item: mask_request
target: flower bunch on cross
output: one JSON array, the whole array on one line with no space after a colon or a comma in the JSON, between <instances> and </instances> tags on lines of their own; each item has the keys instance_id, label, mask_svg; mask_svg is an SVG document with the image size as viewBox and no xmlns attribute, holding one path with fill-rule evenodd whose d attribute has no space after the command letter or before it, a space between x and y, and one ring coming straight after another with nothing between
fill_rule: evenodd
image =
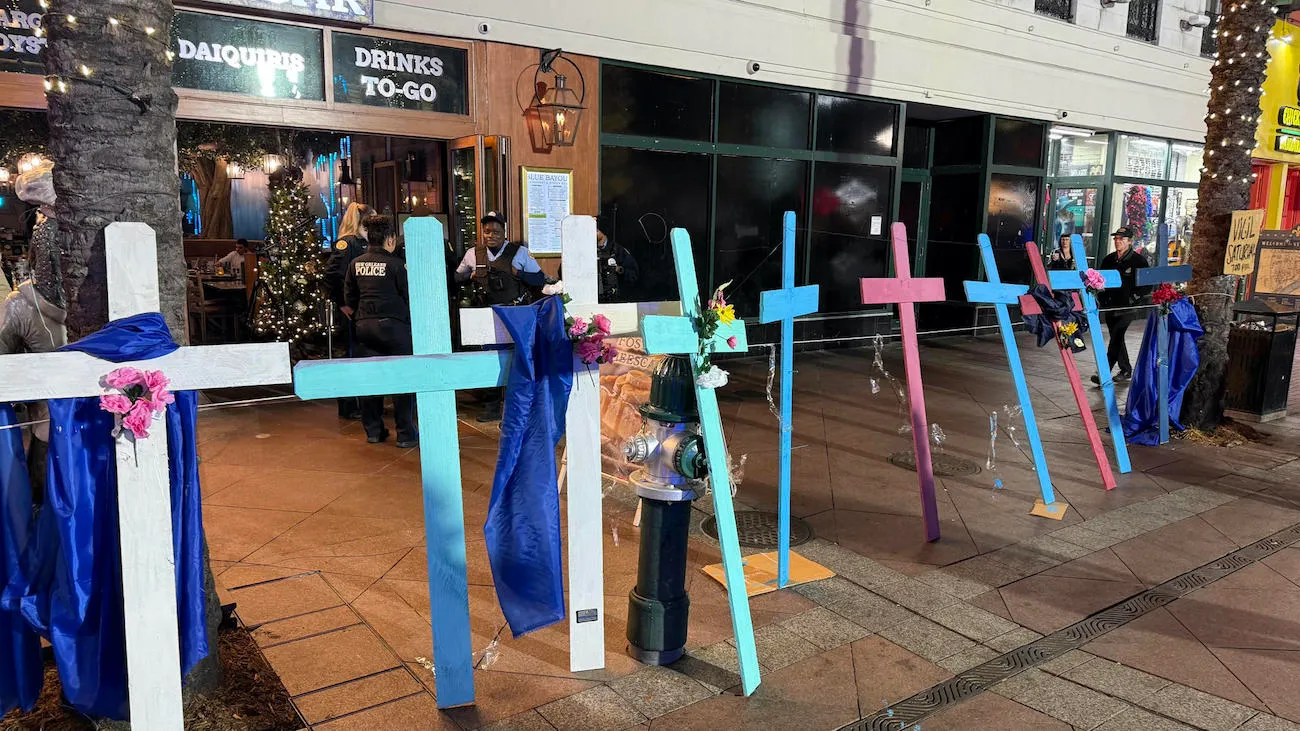
<instances>
[{"instance_id":1,"label":"flower bunch on cross","mask_svg":"<svg viewBox=\"0 0 1300 731\"><path fill-rule=\"evenodd\" d=\"M100 405L103 410L116 415L115 437L125 429L130 432L134 439L149 438L149 429L156 414L164 412L168 405L175 402L175 396L168 390L169 380L162 371L146 371L130 367L122 367L111 372L102 379L102 386L116 392L100 395Z\"/></svg>"}]
</instances>

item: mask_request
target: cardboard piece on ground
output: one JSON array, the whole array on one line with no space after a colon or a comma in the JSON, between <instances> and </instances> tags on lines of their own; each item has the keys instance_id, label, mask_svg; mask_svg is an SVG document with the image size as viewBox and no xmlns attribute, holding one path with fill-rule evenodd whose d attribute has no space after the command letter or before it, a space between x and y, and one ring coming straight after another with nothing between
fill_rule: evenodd
<instances>
[{"instance_id":1,"label":"cardboard piece on ground","mask_svg":"<svg viewBox=\"0 0 1300 731\"><path fill-rule=\"evenodd\" d=\"M753 597L777 590L778 564L778 551L746 556L744 562L744 574L748 596ZM835 576L834 572L791 551L790 556L788 587L795 585L828 578ZM722 563L702 567L703 572L726 587Z\"/></svg>"},{"instance_id":2,"label":"cardboard piece on ground","mask_svg":"<svg viewBox=\"0 0 1300 731\"><path fill-rule=\"evenodd\" d=\"M1042 499L1036 499L1031 515L1048 518L1056 520L1062 520L1068 509L1068 504L1062 501L1057 501L1047 505Z\"/></svg>"}]
</instances>

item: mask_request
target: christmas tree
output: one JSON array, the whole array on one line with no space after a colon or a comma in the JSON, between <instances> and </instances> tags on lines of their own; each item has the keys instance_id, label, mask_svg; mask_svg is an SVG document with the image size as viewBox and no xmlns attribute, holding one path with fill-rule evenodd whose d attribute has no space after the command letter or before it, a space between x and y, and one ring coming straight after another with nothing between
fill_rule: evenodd
<instances>
[{"instance_id":1,"label":"christmas tree","mask_svg":"<svg viewBox=\"0 0 1300 731\"><path fill-rule=\"evenodd\" d=\"M254 326L259 334L290 343L292 350L299 350L304 340L325 330L321 317L324 294L322 283L323 272L318 263L321 241L316 226L316 221L309 208L310 190L301 180L302 171L291 165L286 165L270 176L269 218L266 225L266 259L258 263L260 279L266 286L265 296L257 297L254 303Z\"/></svg>"}]
</instances>

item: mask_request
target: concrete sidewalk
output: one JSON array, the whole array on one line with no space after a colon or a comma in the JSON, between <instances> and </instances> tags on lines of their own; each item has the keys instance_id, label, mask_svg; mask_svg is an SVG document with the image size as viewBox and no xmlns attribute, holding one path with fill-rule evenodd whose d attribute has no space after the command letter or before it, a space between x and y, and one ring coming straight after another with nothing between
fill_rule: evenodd
<instances>
[{"instance_id":1,"label":"concrete sidewalk","mask_svg":"<svg viewBox=\"0 0 1300 731\"><path fill-rule=\"evenodd\" d=\"M1028 515L1038 488L1019 426L1020 449L1003 430L990 466L989 414L1016 403L1000 342L991 338L929 341L922 351L928 415L945 433L938 458L979 471L938 481L943 539L924 543L915 474L888 462L889 455L912 450L903 415L888 379L872 370L871 348L801 354L796 358L793 507L818 536L796 550L838 572L835 578L758 597L751 602L764 678L754 697L740 697L725 593L698 569L719 559L715 544L701 533L692 542L690 656L670 668L643 667L624 654L627 593L635 581L638 532L630 523L635 501L616 489L606 501L607 669L569 674L566 625L511 640L495 601L482 534L496 452L495 433L468 420L460 424L474 645L481 658L474 708L436 710L417 453L365 443L357 423L337 421L333 404L294 403L210 412L201 419L205 520L218 579L314 729L547 729L838 728L865 718L863 728L912 728L910 717L927 729L1300 729L1300 626L1300 547L1266 545L1215 574L1219 558L1300 522L1299 420L1265 425L1269 440L1225 449L1181 440L1159 448L1132 447L1133 470L1109 493L1102 488L1056 353L1021 342L1055 487L1070 508L1061 522ZM737 499L741 509L775 509L777 428L766 399L767 358L727 363L734 382L720 393L729 448L748 459ZM1128 599L1122 623L1089 616ZM886 370L903 378L897 346L884 351ZM972 685L966 672L990 679Z\"/></svg>"}]
</instances>

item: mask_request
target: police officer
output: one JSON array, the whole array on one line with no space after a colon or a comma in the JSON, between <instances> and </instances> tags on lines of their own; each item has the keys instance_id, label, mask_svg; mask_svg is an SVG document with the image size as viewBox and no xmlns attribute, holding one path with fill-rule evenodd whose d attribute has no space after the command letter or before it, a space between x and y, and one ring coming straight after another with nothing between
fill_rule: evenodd
<instances>
[{"instance_id":1,"label":"police officer","mask_svg":"<svg viewBox=\"0 0 1300 731\"><path fill-rule=\"evenodd\" d=\"M506 243L505 234L506 220L501 214L493 211L483 216L480 222L487 258L486 287L482 294L484 301L476 304L481 306L498 304L507 305L519 304L528 299L528 287L542 287L545 283L545 275L524 244L518 242ZM488 422L501 420L502 398L501 389L487 389L485 406L477 421ZM478 265L475 248L467 250L455 273L456 281L465 282L472 278Z\"/></svg>"},{"instance_id":2,"label":"police officer","mask_svg":"<svg viewBox=\"0 0 1300 731\"><path fill-rule=\"evenodd\" d=\"M371 215L363 223L369 244L365 253L351 262L345 281L345 304L353 313L357 334L357 353L360 357L412 355L412 342L407 272L405 262L396 255L397 243L391 220L387 216ZM415 422L415 399L413 394L392 395L397 432L397 447L406 449L418 446L418 432ZM361 418L369 444L384 442L390 435L383 421L384 397L360 397Z\"/></svg>"},{"instance_id":3,"label":"police officer","mask_svg":"<svg viewBox=\"0 0 1300 731\"><path fill-rule=\"evenodd\" d=\"M363 220L373 212L368 206L353 201L348 207L340 223L337 240L332 249L326 266L325 281L328 297L334 305L347 334L347 354L350 358L356 353L356 332L352 309L347 306L344 294L345 279L353 260L365 253L367 242ZM356 397L337 398L339 418L356 420L360 418L359 403Z\"/></svg>"}]
</instances>

